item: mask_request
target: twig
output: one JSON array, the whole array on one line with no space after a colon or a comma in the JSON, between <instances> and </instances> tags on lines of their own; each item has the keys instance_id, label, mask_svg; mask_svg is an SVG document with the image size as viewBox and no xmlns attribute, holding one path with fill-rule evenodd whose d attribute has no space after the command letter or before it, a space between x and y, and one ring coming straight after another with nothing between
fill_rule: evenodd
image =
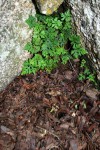
<instances>
[{"instance_id":1,"label":"twig","mask_svg":"<svg viewBox=\"0 0 100 150\"><path fill-rule=\"evenodd\" d=\"M59 140L61 139L55 134L51 132L46 129L39 126L35 126L38 128L43 130L57 138Z\"/></svg>"},{"instance_id":2,"label":"twig","mask_svg":"<svg viewBox=\"0 0 100 150\"><path fill-rule=\"evenodd\" d=\"M71 66L71 67L76 74L77 74L70 60L69 61L69 62Z\"/></svg>"},{"instance_id":3,"label":"twig","mask_svg":"<svg viewBox=\"0 0 100 150\"><path fill-rule=\"evenodd\" d=\"M99 146L93 142L93 141L87 132L86 133L87 138L90 143L89 146L90 144L90 148L92 145L92 149L96 150L96 146L97 147Z\"/></svg>"},{"instance_id":4,"label":"twig","mask_svg":"<svg viewBox=\"0 0 100 150\"><path fill-rule=\"evenodd\" d=\"M78 103L79 103L82 97L82 95L78 100L73 103L70 108L73 108L77 102Z\"/></svg>"}]
</instances>

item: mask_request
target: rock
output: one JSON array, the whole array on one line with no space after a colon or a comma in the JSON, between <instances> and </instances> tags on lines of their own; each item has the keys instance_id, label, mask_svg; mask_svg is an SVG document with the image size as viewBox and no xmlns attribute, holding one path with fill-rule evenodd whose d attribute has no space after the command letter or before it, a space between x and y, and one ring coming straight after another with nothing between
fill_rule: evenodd
<instances>
[{"instance_id":1,"label":"rock","mask_svg":"<svg viewBox=\"0 0 100 150\"><path fill-rule=\"evenodd\" d=\"M24 47L25 45L30 39L32 31L28 28L28 26L25 22L29 15L33 14L33 15L35 14L35 10L34 6L31 1L32 0L25 1L27 0L18 0L20 1L12 0L0 0L0 90L3 90L15 77L16 76L21 72L22 65L24 61L30 57L30 55L28 52L24 51Z\"/></svg>"},{"instance_id":2,"label":"rock","mask_svg":"<svg viewBox=\"0 0 100 150\"><path fill-rule=\"evenodd\" d=\"M90 0L92 1L84 0L68 0L70 1L66 1L71 9L72 17L73 17L73 21L75 25L75 30L76 28L77 32L81 37L82 42L84 47L88 50L89 53L88 56L92 63L92 65L97 72L98 74L98 79L100 79L100 1L98 0Z\"/></svg>"},{"instance_id":3,"label":"rock","mask_svg":"<svg viewBox=\"0 0 100 150\"><path fill-rule=\"evenodd\" d=\"M55 11L56 11L58 7L62 4L64 0L36 0L36 3L39 9L42 14L50 15L51 14Z\"/></svg>"}]
</instances>

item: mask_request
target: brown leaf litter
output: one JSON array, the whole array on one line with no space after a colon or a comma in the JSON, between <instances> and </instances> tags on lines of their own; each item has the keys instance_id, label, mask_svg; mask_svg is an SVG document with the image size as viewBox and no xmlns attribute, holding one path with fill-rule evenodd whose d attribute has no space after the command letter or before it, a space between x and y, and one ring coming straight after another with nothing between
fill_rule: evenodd
<instances>
[{"instance_id":1,"label":"brown leaf litter","mask_svg":"<svg viewBox=\"0 0 100 150\"><path fill-rule=\"evenodd\" d=\"M82 82L78 81L76 72L78 72L77 65L77 60L73 65L75 71L68 66L68 65L63 67L61 66L50 74L41 71L36 74L37 75L18 76L5 90L0 93L0 150L99 150L100 138L100 101L99 97L100 93L88 82Z\"/></svg>"}]
</instances>

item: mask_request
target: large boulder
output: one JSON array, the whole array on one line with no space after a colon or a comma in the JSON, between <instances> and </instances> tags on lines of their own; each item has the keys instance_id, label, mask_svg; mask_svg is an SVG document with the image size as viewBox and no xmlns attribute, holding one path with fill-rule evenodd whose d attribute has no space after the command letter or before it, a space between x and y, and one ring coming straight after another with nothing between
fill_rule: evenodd
<instances>
[{"instance_id":1,"label":"large boulder","mask_svg":"<svg viewBox=\"0 0 100 150\"><path fill-rule=\"evenodd\" d=\"M91 61L92 65L95 69L96 70L98 75L98 79L100 79L100 0L69 0L68 3L71 9L71 14L72 12L73 19L77 33L81 36L82 42L84 46L88 51L89 52L88 56ZM66 2L67 4L67 1Z\"/></svg>"},{"instance_id":2,"label":"large boulder","mask_svg":"<svg viewBox=\"0 0 100 150\"><path fill-rule=\"evenodd\" d=\"M51 14L55 11L56 11L58 7L62 4L64 0L35 0L37 5L39 9L42 14L50 15Z\"/></svg>"},{"instance_id":3,"label":"large boulder","mask_svg":"<svg viewBox=\"0 0 100 150\"><path fill-rule=\"evenodd\" d=\"M35 9L33 4L31 0L18 0L20 1L12 0L0 0L0 90L4 89L15 77L15 76L19 75L20 72L22 67L23 62L30 56L29 53L25 52L24 49L25 44L29 41L32 32L29 30L28 26L25 22L29 15L33 14L34 16L35 12Z\"/></svg>"}]
</instances>

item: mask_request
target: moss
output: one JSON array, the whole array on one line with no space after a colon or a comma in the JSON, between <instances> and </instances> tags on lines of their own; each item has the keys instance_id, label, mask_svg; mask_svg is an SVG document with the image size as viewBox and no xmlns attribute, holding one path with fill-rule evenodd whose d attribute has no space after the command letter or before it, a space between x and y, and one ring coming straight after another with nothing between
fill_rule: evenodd
<instances>
[{"instance_id":1,"label":"moss","mask_svg":"<svg viewBox=\"0 0 100 150\"><path fill-rule=\"evenodd\" d=\"M49 8L48 7L46 14L48 15L52 14L52 10Z\"/></svg>"}]
</instances>

